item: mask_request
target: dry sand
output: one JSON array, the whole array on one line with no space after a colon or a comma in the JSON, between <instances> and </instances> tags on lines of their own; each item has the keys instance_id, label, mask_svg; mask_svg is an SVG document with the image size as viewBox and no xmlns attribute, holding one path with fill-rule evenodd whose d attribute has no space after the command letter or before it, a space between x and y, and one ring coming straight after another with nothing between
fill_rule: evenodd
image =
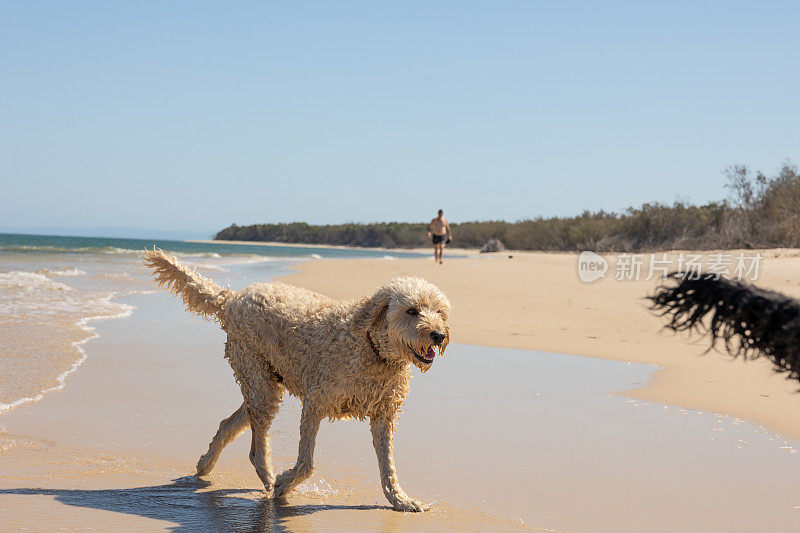
<instances>
[{"instance_id":1,"label":"dry sand","mask_svg":"<svg viewBox=\"0 0 800 533\"><path fill-rule=\"evenodd\" d=\"M753 421L795 440L800 440L800 396L797 383L774 373L766 359L746 362L713 352L703 356L708 346L707 339L673 334L662 329L663 321L648 312L644 298L657 285L657 280L617 281L611 269L603 280L588 284L581 282L577 274L577 254L507 252L494 254L468 254L468 258L447 260L444 266L436 266L431 259L404 259L392 261L343 260L304 262L287 281L338 298L352 298L366 293L392 276L407 274L419 275L436 284L446 292L453 306L452 320L455 341L462 343L563 353L659 365L660 369L651 384L624 393L634 398L726 414ZM800 253L796 250L761 250L760 278L756 284L800 297Z\"/></svg>"}]
</instances>

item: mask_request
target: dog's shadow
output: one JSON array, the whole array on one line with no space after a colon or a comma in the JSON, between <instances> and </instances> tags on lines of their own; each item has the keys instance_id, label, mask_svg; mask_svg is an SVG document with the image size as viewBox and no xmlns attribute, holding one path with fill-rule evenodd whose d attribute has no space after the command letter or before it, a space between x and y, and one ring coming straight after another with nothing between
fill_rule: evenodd
<instances>
[{"instance_id":1,"label":"dog's shadow","mask_svg":"<svg viewBox=\"0 0 800 533\"><path fill-rule=\"evenodd\" d=\"M0 494L29 495L47 495L66 505L104 510L167 521L179 524L170 529L177 532L199 531L240 531L245 532L280 531L291 531L287 521L291 517L307 515L326 510L386 510L392 508L376 505L336 505L314 504L291 505L284 500L275 500L263 497L253 499L235 495L245 493L252 494L252 489L232 489L202 490L211 484L192 475L173 480L170 484L122 489L87 490L30 488L0 489Z\"/></svg>"}]
</instances>

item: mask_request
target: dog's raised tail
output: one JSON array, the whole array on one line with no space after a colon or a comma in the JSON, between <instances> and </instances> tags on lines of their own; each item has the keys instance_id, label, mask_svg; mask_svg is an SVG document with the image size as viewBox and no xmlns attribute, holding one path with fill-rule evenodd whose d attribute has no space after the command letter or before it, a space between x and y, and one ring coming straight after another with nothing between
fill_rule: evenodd
<instances>
[{"instance_id":1,"label":"dog's raised tail","mask_svg":"<svg viewBox=\"0 0 800 533\"><path fill-rule=\"evenodd\" d=\"M161 249L154 248L143 252L142 259L145 265L153 269L153 274L159 286L165 287L172 293L181 297L188 310L193 313L215 319L219 319L225 302L230 294L229 290L223 289L204 276L184 265L176 258L165 253Z\"/></svg>"}]
</instances>

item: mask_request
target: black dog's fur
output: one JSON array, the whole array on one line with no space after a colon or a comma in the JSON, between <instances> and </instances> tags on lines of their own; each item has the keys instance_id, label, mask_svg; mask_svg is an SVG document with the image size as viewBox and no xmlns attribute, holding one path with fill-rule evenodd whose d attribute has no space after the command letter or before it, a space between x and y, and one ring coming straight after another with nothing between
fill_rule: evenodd
<instances>
[{"instance_id":1,"label":"black dog's fur","mask_svg":"<svg viewBox=\"0 0 800 533\"><path fill-rule=\"evenodd\" d=\"M711 350L718 339L722 339L728 352L735 357L741 356L746 359L753 359L763 355L772 361L776 371L788 373L787 378L800 380L800 301L776 292L758 288L745 283L708 275L693 279L681 273L672 273L671 277L675 283L660 286L654 294L648 297L652 310L662 316L670 316L670 321L666 327L675 331L695 330L712 335ZM703 322L703 317L710 314L708 327Z\"/></svg>"}]
</instances>

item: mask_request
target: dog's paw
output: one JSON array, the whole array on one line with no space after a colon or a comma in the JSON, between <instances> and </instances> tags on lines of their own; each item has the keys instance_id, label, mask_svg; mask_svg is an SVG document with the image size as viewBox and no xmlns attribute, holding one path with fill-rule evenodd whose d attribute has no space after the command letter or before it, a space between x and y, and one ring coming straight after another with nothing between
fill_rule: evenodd
<instances>
[{"instance_id":1,"label":"dog's paw","mask_svg":"<svg viewBox=\"0 0 800 533\"><path fill-rule=\"evenodd\" d=\"M293 488L294 473L290 470L279 475L276 479L272 488L271 498L276 499L284 497L292 491L294 487Z\"/></svg>"},{"instance_id":2,"label":"dog's paw","mask_svg":"<svg viewBox=\"0 0 800 533\"><path fill-rule=\"evenodd\" d=\"M208 475L214 467L214 463L206 458L206 456L202 456L198 462L196 468L196 476L200 477Z\"/></svg>"},{"instance_id":3,"label":"dog's paw","mask_svg":"<svg viewBox=\"0 0 800 533\"><path fill-rule=\"evenodd\" d=\"M429 510L430 506L425 504L419 500L408 497L396 500L393 504L393 509L404 512L421 512Z\"/></svg>"}]
</instances>

